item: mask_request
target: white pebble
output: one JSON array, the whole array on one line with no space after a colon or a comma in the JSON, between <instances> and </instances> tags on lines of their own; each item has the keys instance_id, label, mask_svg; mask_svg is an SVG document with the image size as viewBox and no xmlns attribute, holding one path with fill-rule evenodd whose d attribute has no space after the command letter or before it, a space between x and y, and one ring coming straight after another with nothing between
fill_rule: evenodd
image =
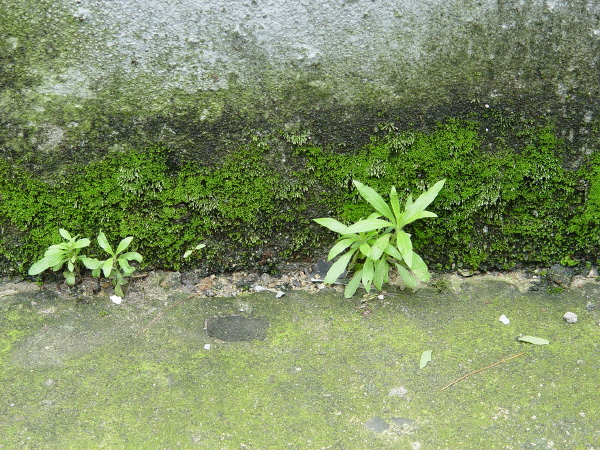
<instances>
[{"instance_id":1,"label":"white pebble","mask_svg":"<svg viewBox=\"0 0 600 450\"><path fill-rule=\"evenodd\" d=\"M112 295L109 297L112 302L116 304L121 304L122 300L122 298L116 295Z\"/></svg>"},{"instance_id":2,"label":"white pebble","mask_svg":"<svg viewBox=\"0 0 600 450\"><path fill-rule=\"evenodd\" d=\"M286 294L282 291L277 291L276 294L276 298L279 298L285 295Z\"/></svg>"},{"instance_id":3,"label":"white pebble","mask_svg":"<svg viewBox=\"0 0 600 450\"><path fill-rule=\"evenodd\" d=\"M576 314L571 312L566 312L563 317L567 323L572 324L572 323L576 323L578 319Z\"/></svg>"},{"instance_id":4,"label":"white pebble","mask_svg":"<svg viewBox=\"0 0 600 450\"><path fill-rule=\"evenodd\" d=\"M510 321L505 315L501 315L499 319L499 321L506 325L507 325L511 322Z\"/></svg>"},{"instance_id":5,"label":"white pebble","mask_svg":"<svg viewBox=\"0 0 600 450\"><path fill-rule=\"evenodd\" d=\"M210 350L211 346L210 344L205 344L204 347L205 350Z\"/></svg>"}]
</instances>

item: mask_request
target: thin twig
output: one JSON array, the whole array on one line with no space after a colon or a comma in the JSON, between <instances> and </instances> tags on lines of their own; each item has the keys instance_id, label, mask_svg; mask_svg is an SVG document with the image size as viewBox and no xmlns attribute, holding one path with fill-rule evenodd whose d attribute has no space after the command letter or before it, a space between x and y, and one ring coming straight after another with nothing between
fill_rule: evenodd
<instances>
[{"instance_id":1,"label":"thin twig","mask_svg":"<svg viewBox=\"0 0 600 450\"><path fill-rule=\"evenodd\" d=\"M495 366L504 362L522 355L526 353L527 352L523 352L504 359L488 366L475 371L461 377L445 386L440 390L442 391L462 380L470 376Z\"/></svg>"},{"instance_id":2,"label":"thin twig","mask_svg":"<svg viewBox=\"0 0 600 450\"><path fill-rule=\"evenodd\" d=\"M210 284L212 280L199 287L199 292L195 293L177 302L166 309L160 313L151 321L139 331L136 335L136 337L145 331L150 325L156 321L165 314L171 309L180 304L192 298L200 295L206 287Z\"/></svg>"}]
</instances>

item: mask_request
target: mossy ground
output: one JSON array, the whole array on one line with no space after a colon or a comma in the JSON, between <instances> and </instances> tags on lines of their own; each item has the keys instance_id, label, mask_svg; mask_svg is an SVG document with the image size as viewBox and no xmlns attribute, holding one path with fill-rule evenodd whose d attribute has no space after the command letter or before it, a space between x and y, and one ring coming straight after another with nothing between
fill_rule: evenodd
<instances>
[{"instance_id":1,"label":"mossy ground","mask_svg":"<svg viewBox=\"0 0 600 450\"><path fill-rule=\"evenodd\" d=\"M474 278L443 294L430 287L416 292L401 291L371 303L372 313L364 317L356 311L357 300L343 300L340 294L290 292L278 300L271 292L236 298L191 299L176 307L140 335L135 334L164 307L184 297L185 293L148 290L116 307L105 297L90 298L87 303L34 291L0 297L2 328L2 445L8 448L91 448L263 448L410 448L420 442L422 448L595 448L600 439L597 380L600 333L598 310L584 308L588 302L596 303L600 289L597 282L555 294L519 291L514 283L487 278ZM239 314L241 308L272 323L265 341L226 343L208 338L203 328L206 317ZM372 417L411 419L413 427L376 434L364 426ZM521 352L526 354L470 377L443 391L439 389L461 376ZM516 341L520 333L547 338L549 346L534 346ZM420 371L420 354L432 349L434 359ZM568 325L561 317L567 311L578 313L579 323ZM391 388L406 388L405 396L390 396ZM502 313L512 319L509 326L497 321Z\"/></svg>"}]
</instances>

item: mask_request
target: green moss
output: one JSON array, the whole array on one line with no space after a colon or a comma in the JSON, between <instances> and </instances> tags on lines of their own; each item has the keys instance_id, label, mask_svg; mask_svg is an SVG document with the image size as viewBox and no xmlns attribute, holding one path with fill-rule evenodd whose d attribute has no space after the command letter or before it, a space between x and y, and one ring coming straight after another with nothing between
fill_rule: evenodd
<instances>
[{"instance_id":1,"label":"green moss","mask_svg":"<svg viewBox=\"0 0 600 450\"><path fill-rule=\"evenodd\" d=\"M288 130L275 133L249 132L246 142L229 142L225 158L198 161L197 157L163 146L138 149L116 148L99 162L72 165L50 183L36 179L4 160L0 161L0 223L5 230L0 237L3 270L25 271L58 237L59 226L79 235L93 237L102 229L112 242L133 234L135 250L142 253L148 265L174 269L182 267L184 250L204 241L208 247L190 263L214 271L253 267L273 271L275 262L303 255L314 255L331 243L331 236L312 222L312 218L333 215L349 222L368 215L371 210L350 186L353 177L385 194L393 184L402 195L417 194L443 177L449 180L431 208L440 218L410 226L418 252L437 270L454 267L505 268L517 264L544 265L561 260L567 254L584 261L598 244L597 228L600 200L598 156L577 171L564 169L565 147L552 126L513 122L494 111L478 119L448 119L429 130L412 128L399 129L392 123L382 124L367 144L347 153L308 144L310 132ZM581 182L591 185L587 201ZM483 130L495 130L492 136Z\"/></svg>"}]
</instances>

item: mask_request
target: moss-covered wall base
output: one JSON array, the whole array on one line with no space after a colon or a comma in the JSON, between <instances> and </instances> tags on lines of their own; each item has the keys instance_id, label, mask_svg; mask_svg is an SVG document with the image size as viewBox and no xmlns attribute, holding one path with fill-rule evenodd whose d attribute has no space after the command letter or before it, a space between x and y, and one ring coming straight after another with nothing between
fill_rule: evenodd
<instances>
[{"instance_id":1,"label":"moss-covered wall base","mask_svg":"<svg viewBox=\"0 0 600 450\"><path fill-rule=\"evenodd\" d=\"M504 111L482 105L459 117L438 122L403 124L401 118L383 117L364 143L341 152L335 144L315 146L309 132L248 130L244 139L227 144L227 157L215 161L198 159L163 145L114 151L101 160L88 164L72 164L51 182L37 179L5 161L0 161L0 259L2 272L25 272L49 244L59 242L58 227L66 228L72 233L93 238L102 229L113 242L129 234L135 237L133 247L145 257L145 265L170 269L201 267L210 272L252 268L272 272L280 262L320 256L335 237L311 221L315 217L334 216L349 222L368 215L371 211L350 186L354 177L385 195L394 184L402 195L419 192L442 178L449 180L431 208L440 218L416 222L411 228L417 249L435 271L456 268L505 269L520 265L547 265L567 258L594 261L599 245L600 185L598 157L569 154L568 136L561 136L565 126L510 116ZM183 252L203 241L208 247L189 261L183 259Z\"/></svg>"}]
</instances>

